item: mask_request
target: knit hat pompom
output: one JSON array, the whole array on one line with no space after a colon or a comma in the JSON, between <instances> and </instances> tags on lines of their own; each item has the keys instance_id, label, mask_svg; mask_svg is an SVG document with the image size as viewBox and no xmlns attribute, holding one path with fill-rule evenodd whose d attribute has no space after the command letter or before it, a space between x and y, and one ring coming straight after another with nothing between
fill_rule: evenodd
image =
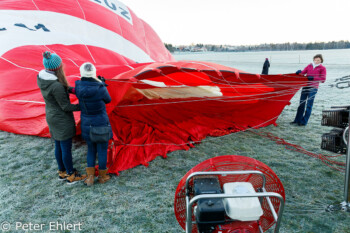
<instances>
[{"instance_id":1,"label":"knit hat pompom","mask_svg":"<svg viewBox=\"0 0 350 233\"><path fill-rule=\"evenodd\" d=\"M46 70L53 71L57 70L61 67L62 63L62 60L57 54L49 52L50 51L45 51L43 54L43 64Z\"/></svg>"},{"instance_id":2,"label":"knit hat pompom","mask_svg":"<svg viewBox=\"0 0 350 233\"><path fill-rule=\"evenodd\" d=\"M47 59L50 59L51 57L51 52L47 51L43 53L43 57Z\"/></svg>"}]
</instances>

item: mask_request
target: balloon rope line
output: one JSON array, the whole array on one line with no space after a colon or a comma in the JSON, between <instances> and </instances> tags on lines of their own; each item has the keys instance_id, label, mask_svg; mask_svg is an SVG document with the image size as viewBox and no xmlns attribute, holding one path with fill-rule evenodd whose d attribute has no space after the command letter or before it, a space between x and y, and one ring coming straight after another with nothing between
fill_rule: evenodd
<instances>
[{"instance_id":1,"label":"balloon rope line","mask_svg":"<svg viewBox=\"0 0 350 233\"><path fill-rule=\"evenodd\" d=\"M79 1L77 0L76 1L78 4L83 14L84 19L86 22L86 18L85 13L81 6Z\"/></svg>"},{"instance_id":2,"label":"balloon rope line","mask_svg":"<svg viewBox=\"0 0 350 233\"><path fill-rule=\"evenodd\" d=\"M160 105L177 103L190 102L194 102L195 100L190 100L192 101L179 101L175 102L159 103L146 104L132 105L128 105L114 106L117 107L126 107L143 106L148 105L146 106L155 105ZM167 75L161 73L162 76L166 77L171 80L185 86L188 86L184 84L173 79ZM260 95L264 96L266 95L270 95L270 93L262 93L260 94L247 96L246 94L244 97L256 96L260 96ZM259 100L261 99L259 98L257 98L259 99L242 100L238 102L246 101ZM213 99L203 98L205 99L197 100L195 101L200 101L211 100ZM194 74L189 74L196 77L200 79L204 79ZM230 88L233 88L235 91L236 92L240 94L235 88L231 86ZM278 97L278 95L273 95L275 96L268 97L271 98ZM228 97L231 98L241 98L241 96L235 97ZM260 91L262 91L261 89L255 88L256 89ZM295 91L290 91L290 95L291 94ZM211 77L216 78L208 74L207 75ZM226 79L225 81L230 85ZM215 100L221 100L217 98L216 98ZM183 93L179 91L178 93ZM262 99L267 99L265 98L261 98ZM113 79L110 81L114 81ZM243 79L242 82L244 82ZM298 89L300 88L298 87L297 87ZM281 100L284 101L286 100Z\"/></svg>"},{"instance_id":3,"label":"balloon rope line","mask_svg":"<svg viewBox=\"0 0 350 233\"><path fill-rule=\"evenodd\" d=\"M116 108L129 107L140 107L147 106L166 105L182 103L200 102L203 101L224 101L229 103L228 99L239 98L237 97L226 97L224 98L209 99L203 98L205 99L192 100L176 101L160 103L139 104L135 105L125 105L109 106L112 107ZM265 100L269 98L273 98L281 96L284 96L282 95L278 95L274 96L261 98L242 100L233 100L229 102L248 102L251 101ZM268 100L271 101L275 101L288 102L290 101L284 100ZM283 94L286 95L290 95L288 92L287 94Z\"/></svg>"},{"instance_id":4,"label":"balloon rope line","mask_svg":"<svg viewBox=\"0 0 350 233\"><path fill-rule=\"evenodd\" d=\"M269 98L273 98L277 97L285 95L284 94L282 95L276 95L269 97L260 98L256 99L252 99L237 101L226 101L225 99L225 102L241 102L246 101L261 100L261 99L265 100ZM223 99L241 98L243 95L239 96L227 97L217 98L214 100L223 101ZM250 95L245 95L244 97L256 96L260 96L260 95L264 96L266 95L270 95L270 93L260 93L262 94ZM177 82L182 85L186 85L173 79L170 77L164 74L160 74L170 79L175 82ZM289 91L290 93L287 93L287 91L289 90L286 90L286 92L282 92L282 93L286 93L288 95L294 93L294 91ZM211 101L215 99L213 99L204 97L203 101L204 100L209 100ZM233 87L232 88L239 94L241 94ZM285 100L273 100L276 101L281 101L285 102ZM183 93L180 91L178 91L179 94ZM225 87L227 88L231 88L232 87ZM281 93L279 92L274 92L277 93ZM260 89L257 90L261 91ZM136 105L139 106L141 105ZM201 78L200 76L199 78ZM172 103L174 103L173 101ZM135 106L134 104L133 106Z\"/></svg>"},{"instance_id":5,"label":"balloon rope line","mask_svg":"<svg viewBox=\"0 0 350 233\"><path fill-rule=\"evenodd\" d=\"M207 80L199 76L194 74L191 72L186 71L182 70L182 72L183 72L190 75L202 80L207 81ZM230 85L230 89L231 88L238 94L242 94L240 93L233 87L232 86L230 82L225 79L225 83L226 81L227 85ZM215 84L226 85L226 84L219 83L211 80L211 82ZM205 75L209 75L208 76L213 78L219 80L221 79L212 76L208 74Z\"/></svg>"},{"instance_id":6,"label":"balloon rope line","mask_svg":"<svg viewBox=\"0 0 350 233\"><path fill-rule=\"evenodd\" d=\"M205 66L213 69L213 71L220 72L220 71L211 66L209 66L209 65L198 62L189 62L187 63L193 64L197 64ZM274 84L278 82L271 82L270 80L262 78L262 76L260 75L255 74L247 73L238 72L238 74L246 74L256 76L260 78L261 79L268 80L270 84L271 83L275 83ZM291 77L296 78L295 76L287 75L282 75L286 77ZM205 74L212 78L219 79L215 77L208 74ZM241 80L243 83L247 83L245 82L241 79L239 75L238 76L237 78ZM306 77L304 76L299 76L302 77ZM309 82L311 81L307 81L305 82ZM317 82L319 81L314 81ZM250 82L249 84L251 84Z\"/></svg>"},{"instance_id":7,"label":"balloon rope line","mask_svg":"<svg viewBox=\"0 0 350 233\"><path fill-rule=\"evenodd\" d=\"M173 81L185 86L188 86L184 84L175 80L168 76L164 74L160 74L163 76L168 78ZM238 94L242 94L240 93L231 85L231 87L220 87L223 88L233 88ZM193 74L191 74L191 75L201 79L204 79L200 77ZM267 95L270 93L262 93L260 94L256 94L259 95ZM247 87L249 86L245 87L245 86L243 87L239 86L239 88L250 88L250 89L253 87ZM254 88L256 89L262 92L261 88ZM293 90L298 89L300 88L298 85L298 87ZM110 81L114 81L113 79L109 79ZM248 85L251 83L245 83ZM237 98L241 98L239 97L234 97ZM271 87L267 87L265 88L269 88ZM228 82L227 79L226 82ZM244 96L247 97L247 95ZM206 79L205 81L207 81ZM251 96L253 96L252 94ZM243 80L242 81L243 83Z\"/></svg>"},{"instance_id":8,"label":"balloon rope line","mask_svg":"<svg viewBox=\"0 0 350 233\"><path fill-rule=\"evenodd\" d=\"M262 77L263 76L259 75L260 78L267 81L265 84L275 84L279 86L287 86L283 84L284 81L274 82ZM201 77L194 74L191 73L193 72L186 71L179 69L179 70L197 78L207 81L207 80ZM215 68L202 63L196 62L189 62L187 63L194 64L199 64L214 69L211 71L221 72L216 69ZM221 79L206 73L206 75L212 78L212 79L221 80ZM235 72L238 74L247 74L256 76L256 74L245 73L239 72ZM223 85L227 85L225 84L216 82L212 80L211 79L212 83ZM226 81L228 84L228 85L237 83L239 82L231 82L226 80ZM287 75L282 75L285 77L289 77L296 78L295 76ZM321 81L319 81L304 81L306 82L317 83ZM293 83L293 81L285 81L289 84L288 86L290 86L290 83ZM115 81L119 81L114 79L109 79L107 80ZM260 83L246 83L249 84L262 84ZM300 83L300 81L296 81L294 82ZM126 81L121 81L119 82L128 82ZM133 83L135 82L131 82L129 83ZM240 80L244 81L241 79L240 79ZM238 83L241 84L241 83L242 82Z\"/></svg>"},{"instance_id":9,"label":"balloon rope line","mask_svg":"<svg viewBox=\"0 0 350 233\"><path fill-rule=\"evenodd\" d=\"M242 81L240 82L232 82L225 80L225 78L221 75L226 82L227 84L220 83L212 80L210 81L215 84L225 85L229 86L236 83L238 84L242 84L242 82L248 85L257 84L261 84L261 82L257 83L248 83L243 81L239 76L237 78ZM208 81L208 80L201 77L192 73L193 72L186 71L179 69L179 71L181 71L199 79L206 81ZM209 71L213 71L220 72L220 71L212 67L201 63L195 62L189 62L187 63L194 64L204 65L214 70L212 70ZM273 82L267 79L263 78L264 80L268 80L267 84L275 84L281 86L287 86L276 82ZM206 75L213 79L219 80L223 80L211 75L206 73ZM237 72L238 74L246 74L250 75L257 76L256 74L252 74L248 73ZM296 78L295 76L285 75L282 76L287 77L291 77ZM117 81L119 80L113 79L105 79L108 80L113 81ZM252 87L258 90L260 90L258 88L254 87ZM300 81L295 81L298 83L300 83ZM162 74L167 77L169 76ZM253 88L251 87L245 87L248 88ZM186 85L182 83L180 83L183 85ZM307 82L311 82L309 81L304 81ZM132 83L136 83L134 82L129 82ZM259 77L261 78L260 74ZM124 82L126 81L121 81ZM292 82L287 82L290 83Z\"/></svg>"},{"instance_id":10,"label":"balloon rope line","mask_svg":"<svg viewBox=\"0 0 350 233\"><path fill-rule=\"evenodd\" d=\"M230 103L238 102L242 102L257 101L262 100L267 101L265 100L274 101L289 102L285 100L272 99L270 98L275 98L287 95L290 95L294 93L294 91L281 91L283 92L277 92L282 94L277 95L269 96L263 96L266 95L270 95L270 93L265 93L254 95L245 96L245 97L249 97L262 96L261 98L253 98L249 99L235 100L235 98L241 98L240 96L224 97L219 97L214 99L212 98L203 98L196 100L189 100L177 101L158 103L140 104L134 105L124 105L108 106L111 107L115 108L126 107L138 107L149 106L162 105L166 105L182 103L200 102L203 101L215 101L232 102ZM0 99L0 100L4 100L5 99Z\"/></svg>"},{"instance_id":11,"label":"balloon rope line","mask_svg":"<svg viewBox=\"0 0 350 233\"><path fill-rule=\"evenodd\" d=\"M251 130L248 131L262 137L267 138L273 141L277 144L284 145L286 149L304 154L305 154L311 157L321 160L322 163L335 170L343 172L345 171L345 164L344 162L340 162L330 159L331 158L343 156L340 154L332 156L328 156L326 155L313 153L308 151L302 147L302 146L290 143L281 138L278 137L274 135L270 132L265 133L263 132L258 132Z\"/></svg>"},{"instance_id":12,"label":"balloon rope line","mask_svg":"<svg viewBox=\"0 0 350 233\"><path fill-rule=\"evenodd\" d=\"M37 10L41 11L40 10L34 1L35 0L32 0L33 3L37 9Z\"/></svg>"},{"instance_id":13,"label":"balloon rope line","mask_svg":"<svg viewBox=\"0 0 350 233\"><path fill-rule=\"evenodd\" d=\"M47 45L41 45L49 51L54 51L52 52L57 53L53 50L48 48ZM34 4L38 11L41 11L38 7L34 1L35 0L32 0L33 4Z\"/></svg>"},{"instance_id":14,"label":"balloon rope line","mask_svg":"<svg viewBox=\"0 0 350 233\"><path fill-rule=\"evenodd\" d=\"M125 65L128 67L132 70L136 69L135 68L129 65Z\"/></svg>"},{"instance_id":15,"label":"balloon rope line","mask_svg":"<svg viewBox=\"0 0 350 233\"><path fill-rule=\"evenodd\" d=\"M269 81L264 83L260 82L243 82L247 85L262 84L274 84L278 86L287 87L294 83L300 84L302 82L300 81L283 81L275 82ZM111 79L105 78L105 80L109 81L126 83L135 84L137 84L137 82L133 81L126 81L125 79L121 80L115 79ZM228 86L238 84L242 84L242 82L240 82L226 81L230 84L225 84L217 82L211 80L211 83L215 84ZM190 72L186 71L181 71L188 74L189 75L196 77L196 75L195 75ZM201 79L207 82L208 80L198 76L198 79ZM221 80L216 77L213 77L214 79ZM252 88L247 86L248 87L240 87L243 88ZM283 83L286 83L290 85L286 85ZM308 82L310 81L306 81L304 82ZM293 77L295 78L294 75ZM208 76L210 76L209 74ZM287 77L286 75L285 77ZM266 78L265 80L267 80ZM142 81L141 79L140 81ZM316 82L318 82L317 80ZM297 86L299 86L298 84Z\"/></svg>"},{"instance_id":16,"label":"balloon rope line","mask_svg":"<svg viewBox=\"0 0 350 233\"><path fill-rule=\"evenodd\" d=\"M142 106L161 105L169 104L182 103L189 102L204 101L209 100L211 101L233 99L238 98L242 98L242 96L233 96L229 97L223 97L219 98L211 99L206 98L198 100L181 101L177 101L162 103L153 103L147 104L129 105L125 105L113 106L116 107L131 107ZM262 98L250 99L240 100L235 102L240 102L258 100L265 100L271 98L275 98L281 96L292 94L297 90L295 89L299 89L299 87L289 90L285 90L278 92L274 92L277 93L282 93L279 95L274 95L270 97L266 97L266 95L271 95L271 93L261 93L253 95L246 95L243 97L249 97L262 96ZM173 79L167 76L167 77L173 81L175 81L182 85L184 85L184 84ZM275 101L283 101L285 102L287 100L272 100ZM161 74L165 77L167 75ZM229 102L233 102L235 101L231 101ZM182 92L177 92L180 93Z\"/></svg>"},{"instance_id":17,"label":"balloon rope line","mask_svg":"<svg viewBox=\"0 0 350 233\"><path fill-rule=\"evenodd\" d=\"M162 73L161 74L161 75L166 77L171 80L185 86L188 86L184 84L175 80L168 76ZM223 97L215 99L216 100L220 101L225 98L241 98L243 95L239 96L227 97ZM237 94L241 94L231 85L231 87L225 87L228 88L232 88ZM215 100L208 97L204 97L204 99L202 99L202 101L207 100ZM260 94L254 95L252 96L262 95L266 95L269 93L264 93ZM244 101L251 101L255 99L250 99L248 100L241 100ZM191 74L198 78L202 79L202 78L193 74ZM183 92L175 90L175 92L177 92L181 94ZM250 97L247 95L243 96L246 97ZM275 96L272 97L276 97L276 94ZM234 102L232 101L231 101L229 102ZM226 79L225 81L227 82ZM276 91L275 93L277 93ZM265 97L264 99L266 99Z\"/></svg>"},{"instance_id":18,"label":"balloon rope line","mask_svg":"<svg viewBox=\"0 0 350 233\"><path fill-rule=\"evenodd\" d=\"M196 100L190 100L176 101L161 103L138 104L136 105L122 105L112 106L115 107L136 107L141 106L162 105L171 104L184 103L197 102L209 100L210 101L222 101L233 100L229 102L246 102L250 101L267 100L267 99L279 97L292 94L295 92L293 90L287 91L289 90L285 90L280 92L275 92L280 94L276 95L270 96L267 96L272 94L270 93L264 93L252 95L246 95L243 97L252 97L261 96L261 98L237 100L234 99L239 98L243 98L240 96L228 96L206 99L207 98ZM268 100L271 101L277 101L288 102L290 101L284 100Z\"/></svg>"},{"instance_id":19,"label":"balloon rope line","mask_svg":"<svg viewBox=\"0 0 350 233\"><path fill-rule=\"evenodd\" d=\"M95 59L94 58L87 45L85 43L84 45L89 53L91 57L92 58L94 63L96 63Z\"/></svg>"},{"instance_id":20,"label":"balloon rope line","mask_svg":"<svg viewBox=\"0 0 350 233\"><path fill-rule=\"evenodd\" d=\"M79 68L79 64L78 66L72 59L68 58L67 59L69 60L77 67ZM80 76L79 75L79 77L80 77Z\"/></svg>"},{"instance_id":21,"label":"balloon rope line","mask_svg":"<svg viewBox=\"0 0 350 233\"><path fill-rule=\"evenodd\" d=\"M264 80L267 80L266 84L275 84L281 86L285 86L287 85L283 85L283 81L278 82L274 82L262 77L263 76L259 75L260 78ZM187 63L193 64L197 64L205 66L214 69L211 71L217 71L218 73L218 70L211 66L198 62L189 62ZM185 72L200 79L207 81L207 80L195 75L190 72L182 70L182 72ZM207 75L212 78L218 80L222 80L218 78L206 73L206 75ZM256 74L252 74L248 73L236 72L239 74L247 74L256 76ZM306 82L313 83L317 83L322 81L304 81ZM285 77L289 77L296 78L295 76L287 75L282 75ZM228 85L233 84L238 82L228 82L227 80L228 84ZM212 81L212 83L221 84L221 85L225 85L225 84L214 82L216 81ZM249 84L261 84L259 83L246 83ZM292 83L292 81L287 81L288 84ZM298 83L300 83L300 81L295 81ZM302 77L306 77L304 76L299 76ZM238 78L240 78L239 76ZM239 84L241 84L240 82ZM251 88L250 86L249 88Z\"/></svg>"},{"instance_id":22,"label":"balloon rope line","mask_svg":"<svg viewBox=\"0 0 350 233\"><path fill-rule=\"evenodd\" d=\"M276 82L269 82L265 83L257 82L252 83L254 82L247 83L249 82L244 82L244 85L242 85L242 82L233 82L227 81L229 84L225 84L212 81L210 82L214 84L223 85L227 87L219 87L222 88L231 88L231 86L229 85L240 85L239 89L240 88L242 89L247 88L251 89L250 85L263 84L274 84L279 85L284 87L286 86L290 86L292 85L288 85L278 84L284 82L282 81L278 83ZM133 81L126 81L125 79L121 80L115 79L108 79L106 78L105 80L113 82L119 82L124 83L137 84L137 82ZM201 78L203 77L197 77L207 82L208 80ZM291 81L286 81L287 84L294 83ZM268 86L266 87L259 87L260 89L263 88L272 88ZM188 75L195 76L194 74L188 73ZM300 81L296 81L294 82L300 84ZM295 85L299 88L300 85ZM189 86L187 85L183 84L186 86ZM170 87L172 86L167 86ZM186 72L185 70L184 72ZM142 81L141 79L140 81Z\"/></svg>"},{"instance_id":23,"label":"balloon rope line","mask_svg":"<svg viewBox=\"0 0 350 233\"><path fill-rule=\"evenodd\" d=\"M31 70L36 72L40 72L38 70L31 68L25 67L18 65L13 62L8 60L1 56L0 57L0 58L9 63L19 68L24 69Z\"/></svg>"},{"instance_id":24,"label":"balloon rope line","mask_svg":"<svg viewBox=\"0 0 350 233\"><path fill-rule=\"evenodd\" d=\"M207 65L202 63L196 62L189 62L192 64L197 64L206 66L210 68L214 69L214 71L218 72L222 73L221 72L213 67ZM237 79L241 80L241 82L247 84L247 83L242 80L239 75L237 77ZM221 76L228 84L229 85L231 84L228 82L227 81L222 74ZM263 91L259 89L253 86L253 89L255 89L259 91ZM208 74L207 75L212 78L217 78ZM252 74L250 75L254 75L254 76L256 75ZM238 74L242 74L240 73L239 73Z\"/></svg>"},{"instance_id":25,"label":"balloon rope line","mask_svg":"<svg viewBox=\"0 0 350 233\"><path fill-rule=\"evenodd\" d=\"M96 61L93 56L87 45L84 43L82 43L85 47L88 52L94 63L96 63ZM85 13L78 0L75 1L78 3L78 4L80 8L82 13L83 13L84 20L86 21L86 18Z\"/></svg>"},{"instance_id":26,"label":"balloon rope line","mask_svg":"<svg viewBox=\"0 0 350 233\"><path fill-rule=\"evenodd\" d=\"M183 85L187 87L188 86L184 84L176 80L175 80L168 76L162 73L160 74L163 76L164 76L169 79L180 84L181 85ZM200 100L204 101L208 101L213 100L209 97L202 97L204 98ZM182 94L184 93L175 89L174 90L174 91L180 94Z\"/></svg>"},{"instance_id":27,"label":"balloon rope line","mask_svg":"<svg viewBox=\"0 0 350 233\"><path fill-rule=\"evenodd\" d=\"M119 17L116 17L116 19L118 23L120 31L122 37L124 37L123 32L123 26L122 28L119 20ZM121 55L121 57L124 61L126 65L130 67L128 64L129 64L125 58L123 58L125 57ZM131 70L135 69L131 67Z\"/></svg>"},{"instance_id":28,"label":"balloon rope line","mask_svg":"<svg viewBox=\"0 0 350 233\"><path fill-rule=\"evenodd\" d=\"M228 88L232 88L236 93L240 94L242 94L238 92L236 88L235 88L225 79L223 75L220 76L224 79L224 80L230 87ZM219 71L212 67L202 63L196 62L190 62L188 63L195 64L203 65L205 66L214 69L212 70L217 72ZM192 72L187 72L180 69L183 72L185 72L197 78L207 81L207 80L197 75L190 73ZM168 78L169 79L182 85L186 85L171 78L167 75L161 73L161 75ZM245 83L243 84L250 85L249 89L250 87L251 89L251 83L247 83L242 80L238 74L238 79L241 80L240 84ZM124 107L139 106L143 106L141 105L123 105L121 106L116 106L119 107ZM253 101L254 99L248 99L250 100L234 101L229 101L232 102ZM289 91L291 95L295 90L296 89L300 89L299 85L298 87ZM170 104L170 102L168 102L169 103L165 103L147 104L148 105L149 105ZM279 85L286 87L286 85L283 85L276 82L269 82L271 83ZM211 78L218 79L218 78L206 73L206 75L210 77ZM263 95L268 95L271 93L261 93L263 94L258 94L254 96ZM264 91L260 89L262 88L253 88L259 91ZM274 95L269 98L279 97L278 95ZM266 81L271 81L269 80L264 78L263 79L261 75L260 78L261 78ZM238 97L232 97L235 98L240 98L240 96ZM201 101L207 100L207 98L206 98ZM299 104L302 104L306 101L304 101ZM211 81L215 84L217 82ZM172 105L175 102L172 102L171 101ZM260 98L263 99L268 99L266 98ZM273 100L276 101L281 101L279 100ZM255 100L260 100L259 98ZM284 92L287 93L287 90ZM295 76L291 76L289 77L293 77ZM180 102L176 102L176 103L179 103ZM288 77L288 75L285 76ZM279 95L282 96L284 95ZM286 100L281 100L284 101Z\"/></svg>"},{"instance_id":29,"label":"balloon rope line","mask_svg":"<svg viewBox=\"0 0 350 233\"><path fill-rule=\"evenodd\" d=\"M36 101L22 100L11 100L0 98L1 101L14 102L29 103L34 103L41 104L45 105L45 102Z\"/></svg>"},{"instance_id":30,"label":"balloon rope line","mask_svg":"<svg viewBox=\"0 0 350 233\"><path fill-rule=\"evenodd\" d=\"M302 81L283 81L281 80L277 82L273 81L268 80L270 79L262 78L261 76L261 79L266 80L268 81L263 84L274 84L283 86L287 86L283 84L285 83L289 84L294 83L299 83ZM134 84L137 83L133 81L129 81L114 79L107 79L106 77L106 80L110 81L128 83ZM298 77L284 74L281 75L281 76L289 78L300 78L304 76L302 76ZM192 76L196 76L189 71L181 70L183 72L188 74ZM231 84L241 84L241 82L227 81ZM212 83L217 84L223 85L227 85L220 82L216 82L211 80ZM250 82L246 84L261 84L261 82ZM213 79L220 80L222 80L218 78L213 76L207 75L209 76L213 78ZM202 80L209 81L199 76L196 77ZM343 76L346 74L344 73L337 73L341 76ZM254 75L256 74L244 73L237 73L240 74L247 74ZM304 82L308 82L310 81L306 81ZM317 82L319 81L314 81ZM291 85L286 85L289 86Z\"/></svg>"}]
</instances>

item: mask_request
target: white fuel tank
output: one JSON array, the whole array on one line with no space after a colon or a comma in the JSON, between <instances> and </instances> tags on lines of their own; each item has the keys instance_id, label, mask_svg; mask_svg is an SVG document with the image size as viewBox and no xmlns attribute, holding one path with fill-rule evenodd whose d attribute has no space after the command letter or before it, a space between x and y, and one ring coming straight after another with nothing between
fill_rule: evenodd
<instances>
[{"instance_id":1,"label":"white fuel tank","mask_svg":"<svg viewBox=\"0 0 350 233\"><path fill-rule=\"evenodd\" d=\"M232 219L242 221L253 221L258 220L263 215L263 211L259 201L258 197L253 197L249 198L224 198L224 205L227 215ZM256 193L251 183L247 182L234 182L230 183L224 183L223 188L225 194L238 194L236 195L245 194L252 194Z\"/></svg>"}]
</instances>

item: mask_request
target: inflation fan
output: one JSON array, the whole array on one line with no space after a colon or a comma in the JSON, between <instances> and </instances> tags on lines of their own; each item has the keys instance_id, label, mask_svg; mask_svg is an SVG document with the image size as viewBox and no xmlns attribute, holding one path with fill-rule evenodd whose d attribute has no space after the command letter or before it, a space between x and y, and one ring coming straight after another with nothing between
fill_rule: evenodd
<instances>
[{"instance_id":1,"label":"inflation fan","mask_svg":"<svg viewBox=\"0 0 350 233\"><path fill-rule=\"evenodd\" d=\"M283 185L275 173L268 166L261 162L252 158L236 155L226 155L212 158L202 162L194 167L181 179L176 190L174 204L174 210L177 220L181 226L186 232L201 233L253 233L264 232L274 225L276 226L274 232L279 232L280 223L284 208L285 194Z\"/></svg>"}]
</instances>

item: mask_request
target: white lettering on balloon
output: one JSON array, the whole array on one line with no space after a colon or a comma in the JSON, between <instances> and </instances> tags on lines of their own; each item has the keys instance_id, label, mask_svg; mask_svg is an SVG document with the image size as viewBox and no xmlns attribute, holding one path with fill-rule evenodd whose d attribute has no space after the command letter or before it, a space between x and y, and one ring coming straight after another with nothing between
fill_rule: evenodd
<instances>
[{"instance_id":1,"label":"white lettering on balloon","mask_svg":"<svg viewBox=\"0 0 350 233\"><path fill-rule=\"evenodd\" d=\"M131 24L133 24L132 17L129 10L126 5L116 0L89 0L102 6L115 13L124 19Z\"/></svg>"}]
</instances>

